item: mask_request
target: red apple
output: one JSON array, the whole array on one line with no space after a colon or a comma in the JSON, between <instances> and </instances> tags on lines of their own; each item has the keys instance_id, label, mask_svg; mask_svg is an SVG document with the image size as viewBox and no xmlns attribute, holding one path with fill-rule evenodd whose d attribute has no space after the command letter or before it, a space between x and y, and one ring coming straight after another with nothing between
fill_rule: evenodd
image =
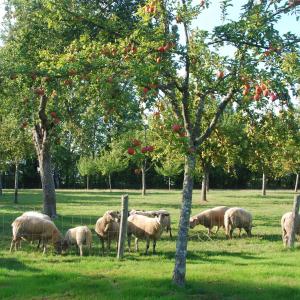
<instances>
[{"instance_id":1,"label":"red apple","mask_svg":"<svg viewBox=\"0 0 300 300\"><path fill-rule=\"evenodd\" d=\"M34 94L37 94L39 96L43 96L45 93L44 89L41 87L37 88L36 88L34 92L36 93Z\"/></svg>"},{"instance_id":2,"label":"red apple","mask_svg":"<svg viewBox=\"0 0 300 300\"><path fill-rule=\"evenodd\" d=\"M157 50L162 53L165 52L165 48L166 47L162 46L157 49Z\"/></svg>"},{"instance_id":3,"label":"red apple","mask_svg":"<svg viewBox=\"0 0 300 300\"><path fill-rule=\"evenodd\" d=\"M50 112L50 114L52 118L56 118L57 116L56 112L55 111L51 111L53 112Z\"/></svg>"},{"instance_id":4,"label":"red apple","mask_svg":"<svg viewBox=\"0 0 300 300\"><path fill-rule=\"evenodd\" d=\"M220 70L218 71L217 72L217 78L220 79L224 78L224 72Z\"/></svg>"},{"instance_id":5,"label":"red apple","mask_svg":"<svg viewBox=\"0 0 300 300\"><path fill-rule=\"evenodd\" d=\"M260 95L262 92L262 88L261 87L257 85L255 88L256 92L256 94Z\"/></svg>"},{"instance_id":6,"label":"red apple","mask_svg":"<svg viewBox=\"0 0 300 300\"><path fill-rule=\"evenodd\" d=\"M149 89L150 88L144 87L143 89L143 93L146 94L148 93Z\"/></svg>"},{"instance_id":7,"label":"red apple","mask_svg":"<svg viewBox=\"0 0 300 300\"><path fill-rule=\"evenodd\" d=\"M263 91L267 89L267 88L266 84L262 83L261 86L261 88Z\"/></svg>"},{"instance_id":8,"label":"red apple","mask_svg":"<svg viewBox=\"0 0 300 300\"><path fill-rule=\"evenodd\" d=\"M133 146L135 146L136 147L141 145L141 142L139 140L135 139L132 141Z\"/></svg>"},{"instance_id":9,"label":"red apple","mask_svg":"<svg viewBox=\"0 0 300 300\"><path fill-rule=\"evenodd\" d=\"M148 146L143 147L141 149L141 153L146 153L148 150Z\"/></svg>"},{"instance_id":10,"label":"red apple","mask_svg":"<svg viewBox=\"0 0 300 300\"><path fill-rule=\"evenodd\" d=\"M135 150L134 149L130 147L130 149L129 147L127 151L129 155L134 155L135 154Z\"/></svg>"},{"instance_id":11,"label":"red apple","mask_svg":"<svg viewBox=\"0 0 300 300\"><path fill-rule=\"evenodd\" d=\"M260 95L259 94L255 94L253 97L253 98L255 101L259 101L260 97Z\"/></svg>"},{"instance_id":12,"label":"red apple","mask_svg":"<svg viewBox=\"0 0 300 300\"><path fill-rule=\"evenodd\" d=\"M263 92L264 97L267 97L269 94L269 90L267 89L266 88Z\"/></svg>"},{"instance_id":13,"label":"red apple","mask_svg":"<svg viewBox=\"0 0 300 300\"><path fill-rule=\"evenodd\" d=\"M150 146L152 145L148 146L148 150L149 152L153 152L154 150L154 146Z\"/></svg>"},{"instance_id":14,"label":"red apple","mask_svg":"<svg viewBox=\"0 0 300 300\"><path fill-rule=\"evenodd\" d=\"M273 102L276 100L277 100L278 97L276 93L272 92L270 94L269 100Z\"/></svg>"},{"instance_id":15,"label":"red apple","mask_svg":"<svg viewBox=\"0 0 300 300\"><path fill-rule=\"evenodd\" d=\"M173 124L175 125L172 125L172 128L173 132L179 132L181 128L181 125L177 124Z\"/></svg>"}]
</instances>

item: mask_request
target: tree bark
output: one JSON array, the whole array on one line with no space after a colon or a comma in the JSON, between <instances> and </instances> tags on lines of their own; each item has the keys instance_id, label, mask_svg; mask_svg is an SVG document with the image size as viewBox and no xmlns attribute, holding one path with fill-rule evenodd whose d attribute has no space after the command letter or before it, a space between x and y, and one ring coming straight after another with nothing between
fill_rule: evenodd
<instances>
[{"instance_id":1,"label":"tree bark","mask_svg":"<svg viewBox=\"0 0 300 300\"><path fill-rule=\"evenodd\" d=\"M52 218L56 218L56 196L55 187L52 169L51 158L51 137L50 133L54 124L48 120L45 112L48 99L45 95L40 97L39 114L40 124L36 124L33 131L33 136L36 152L38 157L40 172L43 194L43 212Z\"/></svg>"},{"instance_id":2,"label":"tree bark","mask_svg":"<svg viewBox=\"0 0 300 300\"><path fill-rule=\"evenodd\" d=\"M15 170L14 191L14 203L17 204L18 202L18 186L19 178L18 180L19 174L19 164L17 161L15 164Z\"/></svg>"},{"instance_id":3,"label":"tree bark","mask_svg":"<svg viewBox=\"0 0 300 300\"><path fill-rule=\"evenodd\" d=\"M191 154L186 157L183 187L182 203L178 235L176 246L175 263L175 267L173 273L173 281L176 285L181 286L185 286L186 265L187 247L188 238L189 222L192 200L193 182L194 184L193 175L195 168L195 162L196 160L194 155Z\"/></svg>"},{"instance_id":4,"label":"tree bark","mask_svg":"<svg viewBox=\"0 0 300 300\"><path fill-rule=\"evenodd\" d=\"M0 198L3 194L3 190L2 175L2 171L0 171Z\"/></svg>"},{"instance_id":5,"label":"tree bark","mask_svg":"<svg viewBox=\"0 0 300 300\"><path fill-rule=\"evenodd\" d=\"M291 229L291 233L288 239L288 248L292 248L294 247L295 237L296 230L298 222L300 222L300 220L298 220L299 216L299 211L300 199L300 195L298 195L294 197L294 201L292 213L292 220Z\"/></svg>"},{"instance_id":6,"label":"tree bark","mask_svg":"<svg viewBox=\"0 0 300 300\"><path fill-rule=\"evenodd\" d=\"M146 172L144 163L141 169L142 173L142 196L145 196L146 194L146 178L145 174Z\"/></svg>"},{"instance_id":7,"label":"tree bark","mask_svg":"<svg viewBox=\"0 0 300 300\"><path fill-rule=\"evenodd\" d=\"M111 174L108 175L109 183L109 188L110 192L112 192L112 188L111 179Z\"/></svg>"},{"instance_id":8,"label":"tree bark","mask_svg":"<svg viewBox=\"0 0 300 300\"><path fill-rule=\"evenodd\" d=\"M207 176L206 178L207 174L205 170L203 173L202 180L202 184L201 197L201 201L207 201Z\"/></svg>"},{"instance_id":9,"label":"tree bark","mask_svg":"<svg viewBox=\"0 0 300 300\"><path fill-rule=\"evenodd\" d=\"M206 191L209 192L209 171L207 171L206 174Z\"/></svg>"},{"instance_id":10,"label":"tree bark","mask_svg":"<svg viewBox=\"0 0 300 300\"><path fill-rule=\"evenodd\" d=\"M298 188L299 178L299 173L296 174L296 178L294 192L298 192Z\"/></svg>"},{"instance_id":11,"label":"tree bark","mask_svg":"<svg viewBox=\"0 0 300 300\"><path fill-rule=\"evenodd\" d=\"M90 177L89 179L89 175L86 175L86 189L89 190L90 186L89 181Z\"/></svg>"},{"instance_id":12,"label":"tree bark","mask_svg":"<svg viewBox=\"0 0 300 300\"><path fill-rule=\"evenodd\" d=\"M262 196L266 196L266 177L265 173L263 173L262 182Z\"/></svg>"}]
</instances>

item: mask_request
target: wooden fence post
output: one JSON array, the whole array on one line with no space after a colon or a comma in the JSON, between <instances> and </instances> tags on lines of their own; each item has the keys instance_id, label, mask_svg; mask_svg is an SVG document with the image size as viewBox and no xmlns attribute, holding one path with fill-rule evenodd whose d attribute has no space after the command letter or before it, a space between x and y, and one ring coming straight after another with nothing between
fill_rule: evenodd
<instances>
[{"instance_id":1,"label":"wooden fence post","mask_svg":"<svg viewBox=\"0 0 300 300\"><path fill-rule=\"evenodd\" d=\"M294 246L295 238L295 234L297 221L299 209L300 201L300 195L296 195L294 198L294 202L292 214L292 224L291 233L289 237L288 238L288 248L293 248Z\"/></svg>"},{"instance_id":2,"label":"wooden fence post","mask_svg":"<svg viewBox=\"0 0 300 300\"><path fill-rule=\"evenodd\" d=\"M125 242L127 233L127 228L128 208L128 195L123 195L122 198L122 208L120 226L119 235L118 248L117 257L118 259L122 259L124 255Z\"/></svg>"}]
</instances>

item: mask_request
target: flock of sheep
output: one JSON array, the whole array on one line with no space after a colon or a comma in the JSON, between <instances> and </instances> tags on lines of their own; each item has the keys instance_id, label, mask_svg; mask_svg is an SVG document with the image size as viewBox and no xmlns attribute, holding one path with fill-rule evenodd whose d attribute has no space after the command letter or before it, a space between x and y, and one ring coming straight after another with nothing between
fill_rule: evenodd
<instances>
[{"instance_id":1,"label":"flock of sheep","mask_svg":"<svg viewBox=\"0 0 300 300\"><path fill-rule=\"evenodd\" d=\"M83 245L86 245L91 251L92 243L92 231L86 226L79 226L68 230L64 237L48 216L38 212L31 211L23 213L20 217L16 218L12 224L12 231L13 235L10 250L17 250L20 246L21 240L34 241L38 241L38 249L42 242L45 254L48 243L51 243L58 253L65 251L72 245L77 245L81 257L83 254ZM156 242L161 236L163 231L166 230L172 238L171 225L171 217L169 212L163 209L154 211L130 210L127 223L128 249L130 253L131 238L133 234L135 237L135 250L138 251L138 240L142 239L146 240L146 254L148 254L151 239L153 243L153 253L155 253ZM224 227L227 238L231 238L235 228L239 228L239 237L243 228L249 237L251 236L252 224L252 217L251 213L242 208L234 207L219 206L214 208L206 210L190 218L190 229L200 224L204 226L208 229L208 235L211 235L213 226L217 227L216 234L220 227ZM107 250L109 253L112 240L118 242L120 225L120 212L110 210L97 220L95 227L95 231L102 244L102 252L104 255L105 249L105 241L107 244ZM286 247L291 232L292 220L292 212L284 213L281 222L283 243ZM300 217L298 216L296 227L296 234L300 235Z\"/></svg>"}]
</instances>

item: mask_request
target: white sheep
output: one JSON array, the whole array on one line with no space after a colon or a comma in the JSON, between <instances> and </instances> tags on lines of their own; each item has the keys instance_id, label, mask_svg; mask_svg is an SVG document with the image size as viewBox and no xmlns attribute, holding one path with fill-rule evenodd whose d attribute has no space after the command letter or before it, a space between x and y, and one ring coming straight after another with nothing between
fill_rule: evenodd
<instances>
[{"instance_id":1,"label":"white sheep","mask_svg":"<svg viewBox=\"0 0 300 300\"><path fill-rule=\"evenodd\" d=\"M108 252L110 251L110 247L112 239L113 240L118 241L119 235L119 228L120 216L119 212L113 211L106 211L104 215L97 220L95 227L95 231L101 241L102 245L102 252L104 255L105 248L104 241L107 241L107 246Z\"/></svg>"},{"instance_id":2,"label":"white sheep","mask_svg":"<svg viewBox=\"0 0 300 300\"><path fill-rule=\"evenodd\" d=\"M63 243L63 236L55 225L52 221L47 220L37 217L19 216L21 217L16 218L12 224L13 237L11 244L10 251L11 253L14 246L16 251L20 243L21 239L29 241L40 240L43 242L44 249L43 253L47 252L46 251L47 243L50 242L53 244L57 252L61 253L62 249L65 245Z\"/></svg>"},{"instance_id":3,"label":"white sheep","mask_svg":"<svg viewBox=\"0 0 300 300\"><path fill-rule=\"evenodd\" d=\"M251 236L252 224L252 217L251 213L247 211L242 208L236 207L234 207L229 209L225 212L224 218L224 222L226 234L227 237L232 238L232 233L235 228L239 228L239 234L238 236L240 237L242 227L244 229L249 237Z\"/></svg>"},{"instance_id":4,"label":"white sheep","mask_svg":"<svg viewBox=\"0 0 300 300\"><path fill-rule=\"evenodd\" d=\"M171 218L170 214L167 210L163 209L159 209L159 210L148 211L140 210L131 210L129 214L131 215L136 214L154 218L159 216L159 214L164 214L165 217L163 219L163 228L167 231L165 232L169 232L170 238L172 238L171 222Z\"/></svg>"},{"instance_id":5,"label":"white sheep","mask_svg":"<svg viewBox=\"0 0 300 300\"><path fill-rule=\"evenodd\" d=\"M24 216L26 216L31 217L31 216L40 218L51 221L51 219L48 215L35 211L27 211L29 212L25 212L21 215Z\"/></svg>"},{"instance_id":6,"label":"white sheep","mask_svg":"<svg viewBox=\"0 0 300 300\"><path fill-rule=\"evenodd\" d=\"M80 256L84 255L83 254L83 245L87 245L89 249L89 253L90 255L92 244L92 233L90 229L86 226L77 226L79 227L72 228L67 231L64 240L68 246L75 245L79 248Z\"/></svg>"},{"instance_id":7,"label":"white sheep","mask_svg":"<svg viewBox=\"0 0 300 300\"><path fill-rule=\"evenodd\" d=\"M135 242L135 248L138 252L138 239L146 239L146 254L148 254L149 244L150 246L150 240L154 241L153 242L153 253L155 253L156 242L160 237L163 231L163 220L165 216L164 214L159 214L159 216L154 218L136 214L128 216L128 225L127 229L128 239L128 247L130 252L131 236L132 234L136 237Z\"/></svg>"},{"instance_id":8,"label":"white sheep","mask_svg":"<svg viewBox=\"0 0 300 300\"><path fill-rule=\"evenodd\" d=\"M287 246L289 238L290 238L292 227L292 223L293 219L292 216L292 212L288 212L284 214L281 219L282 237L283 243L285 247ZM296 223L295 234L300 236L300 215L298 215L296 219Z\"/></svg>"},{"instance_id":9,"label":"white sheep","mask_svg":"<svg viewBox=\"0 0 300 300\"><path fill-rule=\"evenodd\" d=\"M208 233L209 237L211 235L211 231L214 226L217 226L217 229L215 233L217 233L220 227L224 227L224 215L225 213L229 208L225 206L219 206L214 208L205 210L198 214L190 218L190 227L191 229L200 224L207 228L208 228Z\"/></svg>"}]
</instances>

